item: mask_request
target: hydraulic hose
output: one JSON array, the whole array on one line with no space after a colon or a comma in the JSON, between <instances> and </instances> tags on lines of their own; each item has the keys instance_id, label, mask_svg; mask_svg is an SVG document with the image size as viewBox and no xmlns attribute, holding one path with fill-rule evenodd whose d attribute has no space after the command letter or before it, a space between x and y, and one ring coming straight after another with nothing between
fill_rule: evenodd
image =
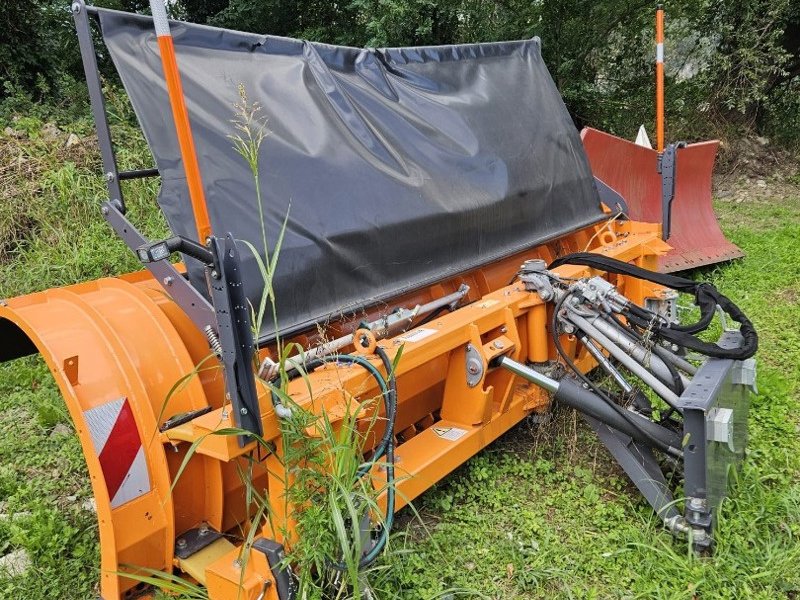
<instances>
[{"instance_id":1,"label":"hydraulic hose","mask_svg":"<svg viewBox=\"0 0 800 600\"><path fill-rule=\"evenodd\" d=\"M378 557L385 547L393 524L396 501L395 476L394 432L397 407L397 394L396 379L391 361L383 348L377 346L375 353L380 359L387 374L386 379L375 366L360 355L327 355L315 358L304 364L304 372L310 372L327 363L346 363L358 365L365 369L375 380L383 398L387 421L384 433L380 441L373 451L373 455L370 460L360 466L356 474L357 480L367 475L378 459L385 456L386 461L387 509L379 538L369 552L359 560L358 569L362 570L372 564ZM329 559L328 566L336 570L343 571L349 570L346 563ZM302 375L303 371L296 367L286 372L290 380Z\"/></svg>"},{"instance_id":2,"label":"hydraulic hose","mask_svg":"<svg viewBox=\"0 0 800 600\"><path fill-rule=\"evenodd\" d=\"M397 396L396 379L390 359L383 348L377 347L375 352L382 362L387 374L386 379L375 366L364 358L357 355L328 355L313 359L304 365L306 372L312 371L323 364L340 362L360 365L375 379L384 401L387 422L383 436L375 448L371 459L360 466L356 474L357 480L367 475L378 459L385 456L386 466L386 479L387 511L378 539L373 547L359 560L358 569L362 570L372 564L378 557L385 547L393 524L396 502L395 475L394 434L397 405ZM349 568L346 563L329 559L328 566L338 571L345 571ZM292 369L288 374L291 380L301 374L300 369Z\"/></svg>"},{"instance_id":3,"label":"hydraulic hose","mask_svg":"<svg viewBox=\"0 0 800 600\"><path fill-rule=\"evenodd\" d=\"M371 565L378 557L385 547L393 524L396 501L395 478L394 427L397 405L397 396L396 379L391 362L383 348L377 347L375 353L381 360L387 373L388 381L388 394L384 397L387 416L387 424L382 441L376 448L373 458L359 469L357 476L362 477L367 474L374 463L382 455L386 456L387 511L378 540L368 553L360 558L357 569L361 570ZM336 570L343 571L349 570L345 562L329 560L328 565ZM374 369L371 364L362 359L362 361L352 361L356 364L368 364ZM335 357L325 357L322 359Z\"/></svg>"},{"instance_id":4,"label":"hydraulic hose","mask_svg":"<svg viewBox=\"0 0 800 600\"><path fill-rule=\"evenodd\" d=\"M385 445L387 494L387 505L386 516L382 525L380 536L370 552L363 556L359 562L359 569L364 569L375 561L386 546L393 524L396 501L395 478L394 431L394 423L397 406L397 396L396 379L392 364L385 351L378 346L375 352L381 360L388 375L389 396L387 406L387 413L391 409L391 416L387 418L386 435L388 432L388 438Z\"/></svg>"},{"instance_id":5,"label":"hydraulic hose","mask_svg":"<svg viewBox=\"0 0 800 600\"><path fill-rule=\"evenodd\" d=\"M390 401L390 387L387 381L374 365L359 355L341 354L343 355L327 355L309 360L304 366L304 372L311 372L323 365L329 363L345 363L358 365L365 369L375 380L380 390L384 401L387 423L383 436L373 451L373 460L362 465L359 470L359 478L368 472L375 460L384 455L388 444L393 435L396 405ZM304 373L298 368L293 368L286 372L290 381L300 376ZM378 348L375 353L380 357L377 351L386 354L382 349ZM387 369L387 376L391 377Z\"/></svg>"},{"instance_id":6,"label":"hydraulic hose","mask_svg":"<svg viewBox=\"0 0 800 600\"><path fill-rule=\"evenodd\" d=\"M548 268L552 269L565 264L581 265L610 273L626 275L656 283L683 293L693 294L702 316L695 323L682 325L654 319L652 314L633 304L626 306L623 313L630 322L644 329L652 328L655 334L678 345L701 353L710 357L744 360L753 356L758 349L758 335L752 323L741 309L709 283L694 281L673 275L653 272L625 262L590 252L580 252L563 256L552 262ZM738 348L723 348L717 344L703 341L694 335L707 329L713 319L717 305L732 319L739 323L742 342Z\"/></svg>"}]
</instances>

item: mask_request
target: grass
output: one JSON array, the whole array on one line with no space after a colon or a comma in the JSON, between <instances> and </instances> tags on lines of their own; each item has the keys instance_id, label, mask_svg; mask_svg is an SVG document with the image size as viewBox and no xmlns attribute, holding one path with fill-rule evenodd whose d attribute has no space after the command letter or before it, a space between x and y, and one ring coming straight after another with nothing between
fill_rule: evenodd
<instances>
[{"instance_id":1,"label":"grass","mask_svg":"<svg viewBox=\"0 0 800 600\"><path fill-rule=\"evenodd\" d=\"M751 316L761 335L758 386L751 414L751 446L733 498L724 505L715 556L699 560L659 528L652 513L586 427L571 412L559 411L547 426L520 425L415 502L425 526L403 511L392 542L392 568L383 575L382 588L407 599L430 598L451 590L478 590L487 598L792 598L800 595L800 435L797 427L800 387L800 186L786 197L766 202L716 204L727 235L747 252L748 258L704 273ZM0 598L84 599L96 594L98 555L96 518L86 505L91 495L80 448L49 372L40 359L30 358L0 365L0 514L15 516L0 518L0 555L23 547L33 564L22 576L0 576ZM17 139L0 138L0 298L138 268L136 261L106 228L97 208L104 194L97 154L91 141L64 149L63 140ZM152 203L156 183L126 183L131 218L153 236L164 232L164 223ZM113 106L117 138L125 141L118 154L125 168L149 166L152 160L122 107ZM24 124L34 139L42 123Z\"/></svg>"}]
</instances>

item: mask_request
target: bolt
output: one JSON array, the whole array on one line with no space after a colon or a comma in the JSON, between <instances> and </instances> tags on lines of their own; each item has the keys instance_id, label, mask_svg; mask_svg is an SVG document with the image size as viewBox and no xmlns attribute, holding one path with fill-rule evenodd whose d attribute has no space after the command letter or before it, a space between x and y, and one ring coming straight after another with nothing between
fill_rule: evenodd
<instances>
[{"instance_id":1,"label":"bolt","mask_svg":"<svg viewBox=\"0 0 800 600\"><path fill-rule=\"evenodd\" d=\"M468 372L473 375L477 375L480 371L479 367L475 364L470 364L468 368Z\"/></svg>"},{"instance_id":2,"label":"bolt","mask_svg":"<svg viewBox=\"0 0 800 600\"><path fill-rule=\"evenodd\" d=\"M81 7L79 3L76 2L72 4L71 8L73 13L78 14L80 13L81 9Z\"/></svg>"},{"instance_id":3,"label":"bolt","mask_svg":"<svg viewBox=\"0 0 800 600\"><path fill-rule=\"evenodd\" d=\"M114 173L110 172L107 172L105 175L105 179L109 182L113 181L115 178L115 177Z\"/></svg>"},{"instance_id":4,"label":"bolt","mask_svg":"<svg viewBox=\"0 0 800 600\"><path fill-rule=\"evenodd\" d=\"M233 568L237 570L240 570L242 566L242 561L239 559L235 559L232 564Z\"/></svg>"},{"instance_id":5,"label":"bolt","mask_svg":"<svg viewBox=\"0 0 800 600\"><path fill-rule=\"evenodd\" d=\"M212 270L211 274L212 278L217 279L221 278L220 277L219 274L216 270Z\"/></svg>"},{"instance_id":6,"label":"bolt","mask_svg":"<svg viewBox=\"0 0 800 600\"><path fill-rule=\"evenodd\" d=\"M166 276L168 277L164 277L163 282L165 286L170 286L173 284L174 280L172 276Z\"/></svg>"},{"instance_id":7,"label":"bolt","mask_svg":"<svg viewBox=\"0 0 800 600\"><path fill-rule=\"evenodd\" d=\"M494 348L499 349L503 349L504 347L504 345L502 341L498 340L493 343Z\"/></svg>"},{"instance_id":8,"label":"bolt","mask_svg":"<svg viewBox=\"0 0 800 600\"><path fill-rule=\"evenodd\" d=\"M205 523L201 523L198 529L198 535L200 536L204 536L208 534L209 532L209 528L208 524L204 522Z\"/></svg>"},{"instance_id":9,"label":"bolt","mask_svg":"<svg viewBox=\"0 0 800 600\"><path fill-rule=\"evenodd\" d=\"M187 548L187 542L184 538L179 538L176 543L178 548L183 549Z\"/></svg>"},{"instance_id":10,"label":"bolt","mask_svg":"<svg viewBox=\"0 0 800 600\"><path fill-rule=\"evenodd\" d=\"M242 415L246 415L248 414L248 410L246 407L242 407L240 410L240 414Z\"/></svg>"},{"instance_id":11,"label":"bolt","mask_svg":"<svg viewBox=\"0 0 800 600\"><path fill-rule=\"evenodd\" d=\"M506 326L502 326L500 329L500 333L504 334L508 331Z\"/></svg>"},{"instance_id":12,"label":"bolt","mask_svg":"<svg viewBox=\"0 0 800 600\"><path fill-rule=\"evenodd\" d=\"M110 212L108 207L107 206L103 206L101 209L101 213L104 215L108 215L109 213Z\"/></svg>"},{"instance_id":13,"label":"bolt","mask_svg":"<svg viewBox=\"0 0 800 600\"><path fill-rule=\"evenodd\" d=\"M701 498L689 498L689 506L690 510L696 511L700 511L705 510L707 504L705 500Z\"/></svg>"}]
</instances>

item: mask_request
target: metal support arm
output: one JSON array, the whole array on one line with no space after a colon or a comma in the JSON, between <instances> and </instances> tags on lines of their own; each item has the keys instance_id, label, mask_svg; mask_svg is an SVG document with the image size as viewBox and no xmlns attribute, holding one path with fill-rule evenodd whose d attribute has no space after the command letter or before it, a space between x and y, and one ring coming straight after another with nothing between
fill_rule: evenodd
<instances>
[{"instance_id":1,"label":"metal support arm","mask_svg":"<svg viewBox=\"0 0 800 600\"><path fill-rule=\"evenodd\" d=\"M209 338L217 335L225 374L226 394L232 406L232 420L239 428L258 435L262 435L262 422L255 381L254 365L256 350L251 326L250 307L244 292L238 251L232 236L228 234L224 240L211 236L210 244L219 270L209 274L209 281L216 314L218 328L204 331ZM247 435L242 435L239 440L241 447L251 441Z\"/></svg>"}]
</instances>

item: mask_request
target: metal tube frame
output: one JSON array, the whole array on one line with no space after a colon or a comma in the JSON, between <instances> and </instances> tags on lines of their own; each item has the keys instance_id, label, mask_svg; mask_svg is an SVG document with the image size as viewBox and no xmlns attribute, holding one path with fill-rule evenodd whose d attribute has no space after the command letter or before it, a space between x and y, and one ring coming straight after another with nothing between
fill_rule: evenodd
<instances>
[{"instance_id":1,"label":"metal tube frame","mask_svg":"<svg viewBox=\"0 0 800 600\"><path fill-rule=\"evenodd\" d=\"M622 349L604 335L587 320L573 311L570 310L568 318L574 325L594 339L610 353L616 359L628 369L639 377L668 404L674 408L678 405L678 396Z\"/></svg>"},{"instance_id":2,"label":"metal tube frame","mask_svg":"<svg viewBox=\"0 0 800 600\"><path fill-rule=\"evenodd\" d=\"M625 332L597 316L591 318L585 317L590 322L602 333L620 347L630 356L636 360L641 366L649 371L667 386L672 382L671 374L663 359L656 352L647 349L628 336ZM689 380L684 375L680 375L683 384L688 386Z\"/></svg>"},{"instance_id":3,"label":"metal tube frame","mask_svg":"<svg viewBox=\"0 0 800 600\"><path fill-rule=\"evenodd\" d=\"M96 9L85 4L83 0L75 0L71 7L76 28L92 113L96 128L109 199L101 204L101 213L115 232L133 252L148 241L134 225L125 217L126 209L120 181L159 175L156 168L120 172L117 164L98 67L97 58L91 31L89 15L97 15ZM178 304L202 333L208 325L217 328L214 309L207 299L197 290L188 281L167 258L144 265L164 289Z\"/></svg>"}]
</instances>

